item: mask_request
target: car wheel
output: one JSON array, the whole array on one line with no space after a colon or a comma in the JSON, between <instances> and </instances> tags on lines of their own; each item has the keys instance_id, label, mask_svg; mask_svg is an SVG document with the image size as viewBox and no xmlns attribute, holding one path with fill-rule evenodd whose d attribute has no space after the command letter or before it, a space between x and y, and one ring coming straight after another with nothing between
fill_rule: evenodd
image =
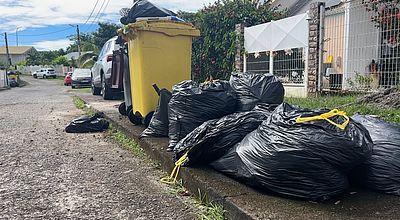
<instances>
[{"instance_id":1,"label":"car wheel","mask_svg":"<svg viewBox=\"0 0 400 220\"><path fill-rule=\"evenodd\" d=\"M111 100L112 98L112 92L108 85L106 84L106 80L104 74L102 76L102 88L101 93L104 100Z\"/></svg>"},{"instance_id":2,"label":"car wheel","mask_svg":"<svg viewBox=\"0 0 400 220\"><path fill-rule=\"evenodd\" d=\"M64 86L67 86L67 83L64 83Z\"/></svg>"},{"instance_id":3,"label":"car wheel","mask_svg":"<svg viewBox=\"0 0 400 220\"><path fill-rule=\"evenodd\" d=\"M100 95L101 93L101 89L96 87L95 86L93 82L93 81L92 79L91 88L92 95Z\"/></svg>"},{"instance_id":4,"label":"car wheel","mask_svg":"<svg viewBox=\"0 0 400 220\"><path fill-rule=\"evenodd\" d=\"M48 77L45 75L43 75L42 78L45 79Z\"/></svg>"},{"instance_id":5,"label":"car wheel","mask_svg":"<svg viewBox=\"0 0 400 220\"><path fill-rule=\"evenodd\" d=\"M77 88L75 86L71 86L72 90L73 89Z\"/></svg>"},{"instance_id":6,"label":"car wheel","mask_svg":"<svg viewBox=\"0 0 400 220\"><path fill-rule=\"evenodd\" d=\"M36 73L34 76L33 74L33 78L37 78L37 77Z\"/></svg>"}]
</instances>

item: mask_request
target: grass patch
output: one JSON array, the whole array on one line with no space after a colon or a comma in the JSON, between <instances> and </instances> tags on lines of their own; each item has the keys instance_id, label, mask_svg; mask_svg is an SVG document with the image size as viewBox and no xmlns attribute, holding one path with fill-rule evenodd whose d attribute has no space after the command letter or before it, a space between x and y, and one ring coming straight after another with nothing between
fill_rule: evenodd
<instances>
[{"instance_id":1,"label":"grass patch","mask_svg":"<svg viewBox=\"0 0 400 220\"><path fill-rule=\"evenodd\" d=\"M212 203L208 204L210 205L205 206L206 209L204 213L201 213L198 217L203 220L224 220L225 218L224 214L226 212L221 205Z\"/></svg>"},{"instance_id":2,"label":"grass patch","mask_svg":"<svg viewBox=\"0 0 400 220\"><path fill-rule=\"evenodd\" d=\"M86 104L86 102L79 97L75 96L73 98L73 102L76 107L77 108L83 110L85 115L93 116L96 112L91 108L89 108Z\"/></svg>"},{"instance_id":3,"label":"grass patch","mask_svg":"<svg viewBox=\"0 0 400 220\"><path fill-rule=\"evenodd\" d=\"M327 108L331 109L336 108L346 111L349 116L351 116L357 113L364 115L375 115L387 121L396 123L400 123L400 109L392 108L382 108L372 105L363 104L355 102L360 95L344 95L342 96L331 96L313 97L303 98L285 97L285 102L292 104L297 105L303 108L317 109L320 108Z\"/></svg>"},{"instance_id":4,"label":"grass patch","mask_svg":"<svg viewBox=\"0 0 400 220\"><path fill-rule=\"evenodd\" d=\"M176 195L184 195L188 194L188 192L184 186L183 185L183 180L181 179L178 181L177 181L175 185L171 187L170 193Z\"/></svg>"},{"instance_id":5,"label":"grass patch","mask_svg":"<svg viewBox=\"0 0 400 220\"><path fill-rule=\"evenodd\" d=\"M86 108L86 103L80 98L76 96L73 97L73 102L76 108L83 110Z\"/></svg>"},{"instance_id":6,"label":"grass patch","mask_svg":"<svg viewBox=\"0 0 400 220\"><path fill-rule=\"evenodd\" d=\"M224 220L225 218L225 212L226 212L223 207L224 206L215 203L209 202L208 195L206 194L202 194L200 190L201 189L197 189L199 194L197 200L199 206L202 211L203 212L198 213L198 218L202 220Z\"/></svg>"},{"instance_id":7,"label":"grass patch","mask_svg":"<svg viewBox=\"0 0 400 220\"><path fill-rule=\"evenodd\" d=\"M108 131L109 136L113 138L114 140L127 149L135 156L142 159L148 159L148 157L145 152L140 146L140 145L133 140L129 138L123 133L120 131L119 131L111 126L110 127Z\"/></svg>"}]
</instances>

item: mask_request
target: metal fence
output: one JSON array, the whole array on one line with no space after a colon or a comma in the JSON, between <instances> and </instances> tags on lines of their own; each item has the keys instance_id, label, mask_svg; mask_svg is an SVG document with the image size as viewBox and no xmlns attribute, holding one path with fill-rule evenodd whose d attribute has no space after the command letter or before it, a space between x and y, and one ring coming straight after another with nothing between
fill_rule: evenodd
<instances>
[{"instance_id":1,"label":"metal fence","mask_svg":"<svg viewBox=\"0 0 400 220\"><path fill-rule=\"evenodd\" d=\"M322 90L362 90L367 91L387 88L399 86L400 72L400 4L395 1L353 0L349 0L330 8L326 8L324 16L324 24L323 62L321 75L322 79Z\"/></svg>"},{"instance_id":2,"label":"metal fence","mask_svg":"<svg viewBox=\"0 0 400 220\"><path fill-rule=\"evenodd\" d=\"M289 49L269 52L271 51L256 53L247 54L246 59L246 70L249 72L272 73L280 79L282 83L295 84L303 84L305 75L305 60L306 62L305 48L292 48L294 49Z\"/></svg>"}]
</instances>

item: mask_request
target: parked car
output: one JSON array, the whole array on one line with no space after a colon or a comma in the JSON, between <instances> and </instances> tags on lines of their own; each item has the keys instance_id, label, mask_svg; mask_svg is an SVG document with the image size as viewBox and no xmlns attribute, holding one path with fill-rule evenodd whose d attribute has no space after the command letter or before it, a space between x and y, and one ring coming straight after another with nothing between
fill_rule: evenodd
<instances>
[{"instance_id":1,"label":"parked car","mask_svg":"<svg viewBox=\"0 0 400 220\"><path fill-rule=\"evenodd\" d=\"M68 72L65 77L64 80L64 85L66 86L70 86L72 83L72 76L73 72Z\"/></svg>"},{"instance_id":2,"label":"parked car","mask_svg":"<svg viewBox=\"0 0 400 220\"><path fill-rule=\"evenodd\" d=\"M92 83L91 78L91 70L89 69L80 69L78 68L74 70L71 79L72 79L71 86L72 88L81 87L91 87Z\"/></svg>"},{"instance_id":3,"label":"parked car","mask_svg":"<svg viewBox=\"0 0 400 220\"><path fill-rule=\"evenodd\" d=\"M100 53L98 57L93 57L95 63L91 70L92 74L92 95L102 95L105 100L113 99L113 92L118 92L111 88L111 73L112 65L113 51L119 49L119 45L116 43L117 37L113 37L106 42L102 48Z\"/></svg>"},{"instance_id":4,"label":"parked car","mask_svg":"<svg viewBox=\"0 0 400 220\"><path fill-rule=\"evenodd\" d=\"M44 79L48 78L49 77L56 78L56 73L54 69L50 68L42 68L32 73L32 75L34 78L38 78L40 77Z\"/></svg>"}]
</instances>

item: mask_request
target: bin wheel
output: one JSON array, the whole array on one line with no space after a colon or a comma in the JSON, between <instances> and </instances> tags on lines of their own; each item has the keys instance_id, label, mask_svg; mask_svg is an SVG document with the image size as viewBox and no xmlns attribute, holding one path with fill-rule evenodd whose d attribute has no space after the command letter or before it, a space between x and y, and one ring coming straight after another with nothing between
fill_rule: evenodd
<instances>
[{"instance_id":1,"label":"bin wheel","mask_svg":"<svg viewBox=\"0 0 400 220\"><path fill-rule=\"evenodd\" d=\"M123 115L127 115L127 113L126 109L127 111L126 107L125 102L123 102L119 105L118 109L120 114Z\"/></svg>"},{"instance_id":2,"label":"bin wheel","mask_svg":"<svg viewBox=\"0 0 400 220\"><path fill-rule=\"evenodd\" d=\"M126 109L126 113L128 114L131 110L132 112L133 107L132 109L132 105L128 106Z\"/></svg>"},{"instance_id":3,"label":"bin wheel","mask_svg":"<svg viewBox=\"0 0 400 220\"><path fill-rule=\"evenodd\" d=\"M133 111L134 110L130 110L127 115L129 120L135 125L141 125L142 123L142 118L135 115Z\"/></svg>"},{"instance_id":4,"label":"bin wheel","mask_svg":"<svg viewBox=\"0 0 400 220\"><path fill-rule=\"evenodd\" d=\"M143 124L144 124L146 128L148 127L152 118L154 114L154 111L153 111L149 113L148 113L143 120Z\"/></svg>"}]
</instances>

